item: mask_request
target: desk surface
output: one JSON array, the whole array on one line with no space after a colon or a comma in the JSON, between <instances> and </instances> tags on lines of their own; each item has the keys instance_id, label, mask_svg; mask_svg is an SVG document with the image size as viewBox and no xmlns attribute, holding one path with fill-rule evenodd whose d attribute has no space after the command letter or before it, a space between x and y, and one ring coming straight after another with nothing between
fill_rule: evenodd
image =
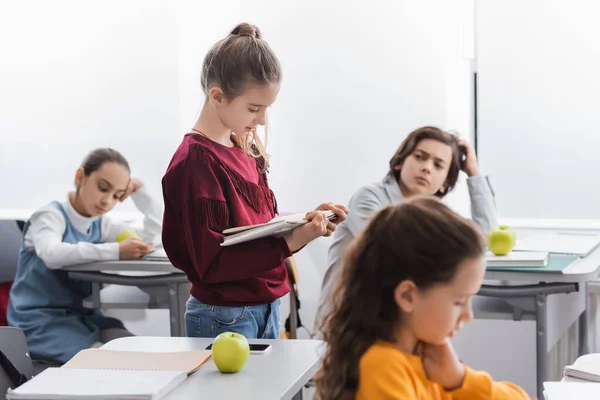
<instances>
[{"instance_id":1,"label":"desk surface","mask_svg":"<svg viewBox=\"0 0 600 400\"><path fill-rule=\"evenodd\" d=\"M195 400L203 398L225 400L248 400L260 398L268 400L291 399L316 373L320 367L319 354L324 342L313 340L248 340L252 343L268 343L273 346L272 351L265 355L251 355L242 371L235 374L220 374L212 360L202 367L165 398L165 400ZM104 345L101 349L136 351L163 351L167 352L204 349L213 340L206 338L127 337L114 340Z\"/></svg>"},{"instance_id":2,"label":"desk surface","mask_svg":"<svg viewBox=\"0 0 600 400\"><path fill-rule=\"evenodd\" d=\"M485 279L497 281L513 281L525 283L552 282L582 282L591 281L597 279L600 273L600 246L588 256L580 259L575 262L560 273L553 272L529 271L519 271L509 270L503 271L495 270L486 272ZM168 260L163 261L149 260L137 260L133 261L119 261L97 262L73 266L64 269L68 271L87 271L122 272L124 271L136 273L150 272L161 273L181 273L181 271L174 268Z\"/></svg>"},{"instance_id":3,"label":"desk surface","mask_svg":"<svg viewBox=\"0 0 600 400\"><path fill-rule=\"evenodd\" d=\"M523 229L521 228L537 230L553 230L580 231L585 230L600 231L600 219L560 219L538 218L500 218L499 223L503 225L509 225L516 229Z\"/></svg>"},{"instance_id":4,"label":"desk surface","mask_svg":"<svg viewBox=\"0 0 600 400\"><path fill-rule=\"evenodd\" d=\"M527 283L535 283L543 281L548 282L583 282L597 279L600 272L600 248L598 248L587 257L579 259L560 273L553 272L527 271L519 271L509 270L503 271L495 270L486 272L485 277L488 280L515 281ZM67 271L122 273L125 275L146 275L146 273L183 273L181 271L172 266L169 261L143 260L135 260L133 261L112 261L96 262L71 266L63 269Z\"/></svg>"},{"instance_id":5,"label":"desk surface","mask_svg":"<svg viewBox=\"0 0 600 400\"><path fill-rule=\"evenodd\" d=\"M142 259L140 260L106 261L75 265L63 268L66 271L95 272L105 272L109 273L126 272L151 272L174 273L183 273L182 271L174 268L168 260L161 261L155 260L146 260Z\"/></svg>"}]
</instances>

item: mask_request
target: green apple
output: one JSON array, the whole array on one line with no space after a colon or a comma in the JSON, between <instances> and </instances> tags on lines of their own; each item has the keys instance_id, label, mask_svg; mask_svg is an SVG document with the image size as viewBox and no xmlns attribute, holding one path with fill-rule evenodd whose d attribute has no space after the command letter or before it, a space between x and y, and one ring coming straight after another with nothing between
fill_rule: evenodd
<instances>
[{"instance_id":1,"label":"green apple","mask_svg":"<svg viewBox=\"0 0 600 400\"><path fill-rule=\"evenodd\" d=\"M212 357L218 369L223 373L234 373L240 371L247 361L249 354L249 345L247 339L241 334L233 332L224 332L216 337L212 346Z\"/></svg>"},{"instance_id":2,"label":"green apple","mask_svg":"<svg viewBox=\"0 0 600 400\"><path fill-rule=\"evenodd\" d=\"M117 242L121 242L131 237L140 237L134 231L128 230L126 230L121 232L117 235L116 240Z\"/></svg>"},{"instance_id":3,"label":"green apple","mask_svg":"<svg viewBox=\"0 0 600 400\"><path fill-rule=\"evenodd\" d=\"M502 225L497 227L490 229L488 236L488 246L491 252L496 255L499 256L507 255L513 248L515 244L516 238L516 232L509 226Z\"/></svg>"}]
</instances>

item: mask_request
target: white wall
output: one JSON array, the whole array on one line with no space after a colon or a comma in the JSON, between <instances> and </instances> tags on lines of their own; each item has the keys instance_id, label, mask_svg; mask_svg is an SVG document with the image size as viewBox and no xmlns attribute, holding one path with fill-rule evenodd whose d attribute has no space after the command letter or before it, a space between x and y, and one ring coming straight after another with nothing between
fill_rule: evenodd
<instances>
[{"instance_id":1,"label":"white wall","mask_svg":"<svg viewBox=\"0 0 600 400\"><path fill-rule=\"evenodd\" d=\"M600 3L584 0L565 1L561 0L487 0L478 2L477 51L479 83L479 138L481 163L493 176L493 181L497 192L500 215L508 217L553 218L600 218L598 180L598 151L600 144L598 122L600 82L600 53L597 40L600 35L600 26L596 20L600 10Z\"/></svg>"},{"instance_id":2,"label":"white wall","mask_svg":"<svg viewBox=\"0 0 600 400\"><path fill-rule=\"evenodd\" d=\"M284 78L279 98L270 111L272 138L268 149L272 156L270 182L278 198L280 209L300 212L311 208L323 201L347 202L358 186L383 178L387 171L387 163L402 140L412 130L427 123L460 130L467 138L470 131L470 65L463 47L468 45L472 2L460 1L451 6L442 0L412 1L382 0L369 4L359 1L305 1L297 3L268 0L252 1L229 1L211 5L213 13L206 13L204 3L186 1L178 10L181 126L184 131L190 128L203 99L199 83L200 69L203 57L212 44L226 35L238 22L245 21L257 24L283 64ZM464 187L463 198L454 204L465 211Z\"/></svg>"},{"instance_id":3,"label":"white wall","mask_svg":"<svg viewBox=\"0 0 600 400\"><path fill-rule=\"evenodd\" d=\"M472 0L462 0L452 5L440 0L418 2L382 0L371 6L358 1L321 3L313 0L296 4L266 0L249 3L235 0L211 4L209 13L204 2L181 1L174 3L163 0L94 3L64 0L49 3L41 1L5 2L0 7L0 37L2 41L2 62L0 66L0 152L0 179L6 189L0 199L1 208L35 208L62 196L71 186L75 169L89 150L101 146L114 146L129 159L134 173L144 178L154 193L160 197L160 179L181 135L188 130L203 100L198 79L202 59L209 47L241 20L258 24L282 61L285 75L281 94L271 113L272 139L269 149L273 157L270 179L283 210L304 210L326 200L346 202L358 186L383 177L389 158L407 133L423 124L433 124L470 134L470 85L468 48ZM463 197L452 204L463 211L468 208L463 187ZM129 203L120 209L131 210Z\"/></svg>"},{"instance_id":4,"label":"white wall","mask_svg":"<svg viewBox=\"0 0 600 400\"><path fill-rule=\"evenodd\" d=\"M54 199L62 199L72 187L75 171L86 154L95 147L110 146L116 148L128 158L134 173L142 177L155 194L160 195L160 178L180 137L178 87L178 65L174 6L168 0L83 2L59 0L50 2L38 1L2 2L0 6L0 179L1 185L0 208L37 208ZM126 210L133 205L127 204L119 208Z\"/></svg>"}]
</instances>

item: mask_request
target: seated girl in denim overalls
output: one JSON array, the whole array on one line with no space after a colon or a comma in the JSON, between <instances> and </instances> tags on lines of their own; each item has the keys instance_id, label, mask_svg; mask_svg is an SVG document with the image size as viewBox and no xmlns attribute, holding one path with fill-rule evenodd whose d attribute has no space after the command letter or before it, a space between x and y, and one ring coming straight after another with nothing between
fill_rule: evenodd
<instances>
[{"instance_id":1,"label":"seated girl in denim overalls","mask_svg":"<svg viewBox=\"0 0 600 400\"><path fill-rule=\"evenodd\" d=\"M17 273L10 294L7 317L10 325L20 328L26 336L32 359L52 363L64 363L82 349L97 347L114 338L131 335L119 320L102 315L101 311L85 308L81 300L91 295L91 283L71 280L62 268L73 265L102 260L138 259L146 255L152 248L151 242L161 229L161 208L144 189L141 181L130 177L130 168L124 157L113 149L96 149L88 155L75 175L76 191L69 193L64 201L54 201L35 212L24 228L24 238L19 257ZM129 238L119 243L115 242L117 234L129 228L103 215L131 195L136 207L145 215L141 238Z\"/></svg>"}]
</instances>

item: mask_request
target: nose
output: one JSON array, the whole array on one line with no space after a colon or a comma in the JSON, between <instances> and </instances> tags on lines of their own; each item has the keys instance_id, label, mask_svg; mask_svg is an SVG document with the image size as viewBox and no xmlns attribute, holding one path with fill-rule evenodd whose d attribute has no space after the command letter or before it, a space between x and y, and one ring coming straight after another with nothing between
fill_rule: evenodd
<instances>
[{"instance_id":1,"label":"nose","mask_svg":"<svg viewBox=\"0 0 600 400\"><path fill-rule=\"evenodd\" d=\"M255 119L255 121L256 125L260 125L262 126L266 125L267 118L266 111L267 110L263 110L263 111L258 113Z\"/></svg>"},{"instance_id":2,"label":"nose","mask_svg":"<svg viewBox=\"0 0 600 400\"><path fill-rule=\"evenodd\" d=\"M423 163L422 171L423 170L425 172L430 173L433 168L432 163L431 161L427 161Z\"/></svg>"},{"instance_id":3,"label":"nose","mask_svg":"<svg viewBox=\"0 0 600 400\"><path fill-rule=\"evenodd\" d=\"M462 323L466 322L470 322L473 318L473 314L472 307L471 299L469 299L465 305L465 306L461 315L460 322Z\"/></svg>"}]
</instances>

